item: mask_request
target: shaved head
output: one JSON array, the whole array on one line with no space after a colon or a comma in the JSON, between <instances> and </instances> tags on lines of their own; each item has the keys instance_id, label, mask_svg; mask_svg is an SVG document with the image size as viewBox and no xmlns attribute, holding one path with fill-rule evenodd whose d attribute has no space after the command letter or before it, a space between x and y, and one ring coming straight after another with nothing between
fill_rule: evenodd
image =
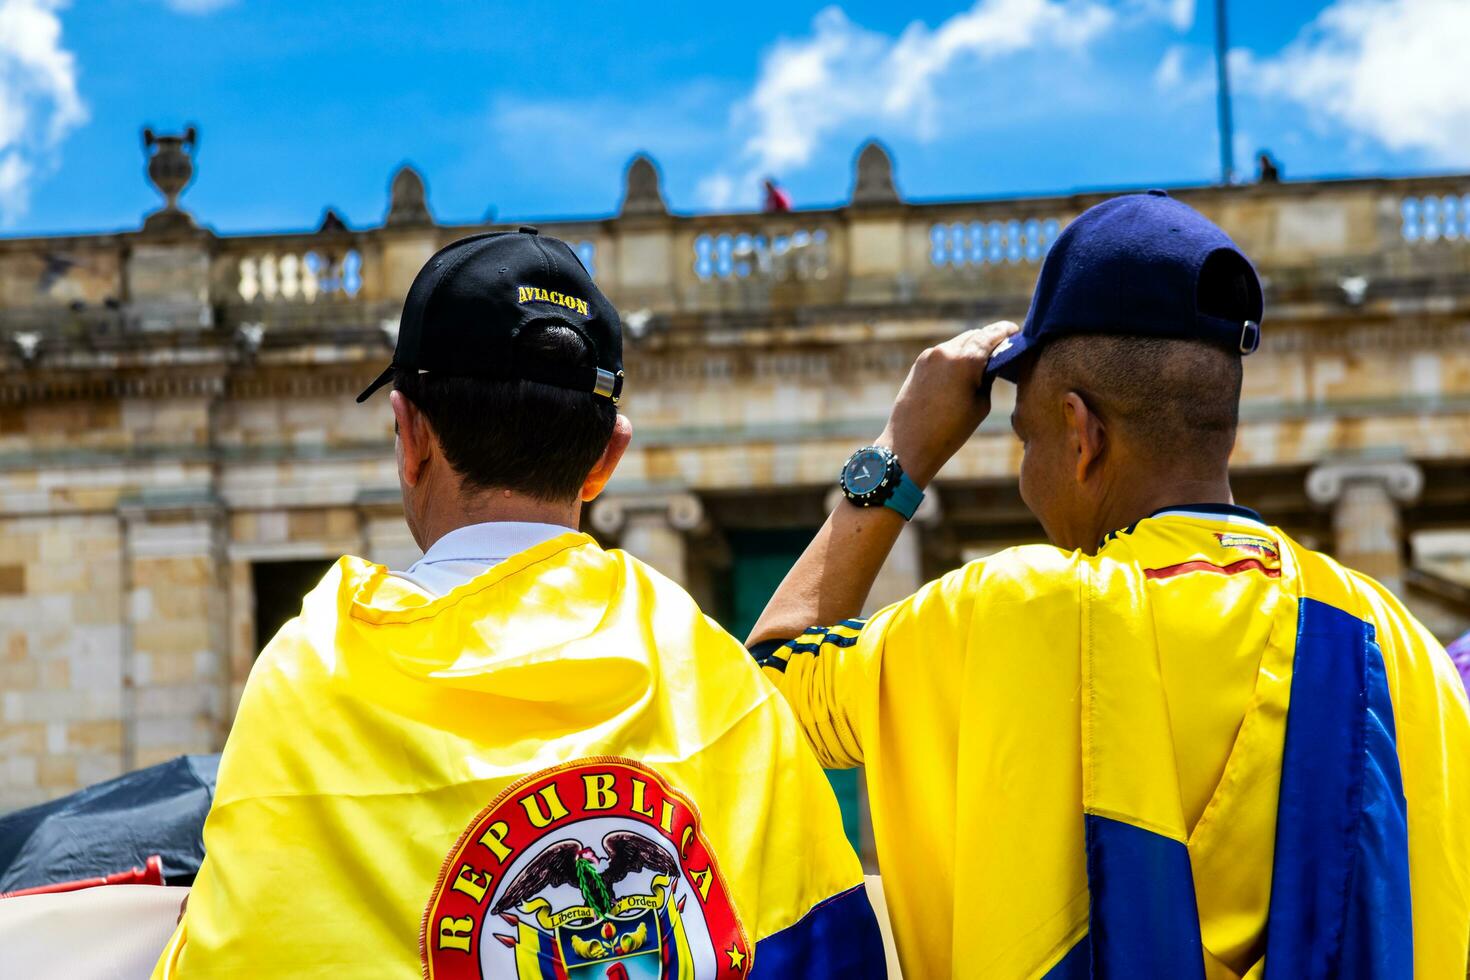
<instances>
[{"instance_id":1,"label":"shaved head","mask_svg":"<svg viewBox=\"0 0 1470 980\"><path fill-rule=\"evenodd\" d=\"M1206 466L1214 470L1229 458L1237 429L1242 379L1242 358L1237 354L1200 341L1101 335L1072 335L1045 346L1036 365L1036 379L1048 389L1079 392L1119 436L1145 447L1179 467Z\"/></svg>"},{"instance_id":2,"label":"shaved head","mask_svg":"<svg viewBox=\"0 0 1470 980\"><path fill-rule=\"evenodd\" d=\"M1021 495L1054 542L1063 547L1091 550L1104 533L1134 521L1160 507L1228 498L1228 461L1235 441L1242 381L1240 354L1199 341L1089 334L1066 336L1046 345L1022 372L1012 423L1024 446L1021 470Z\"/></svg>"}]
</instances>

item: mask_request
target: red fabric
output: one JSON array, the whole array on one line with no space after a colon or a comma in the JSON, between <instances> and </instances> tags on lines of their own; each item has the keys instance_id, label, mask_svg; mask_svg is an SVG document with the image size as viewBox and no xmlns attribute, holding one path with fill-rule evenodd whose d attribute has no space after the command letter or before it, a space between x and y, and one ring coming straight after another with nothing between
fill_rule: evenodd
<instances>
[{"instance_id":1,"label":"red fabric","mask_svg":"<svg viewBox=\"0 0 1470 980\"><path fill-rule=\"evenodd\" d=\"M1196 571L1201 571L1229 575L1252 570L1259 570L1269 577L1279 577L1281 573L1278 568L1269 568L1256 559L1242 559L1224 566L1201 560L1190 561L1160 568L1146 569L1145 574L1148 579L1161 579Z\"/></svg>"},{"instance_id":2,"label":"red fabric","mask_svg":"<svg viewBox=\"0 0 1470 980\"><path fill-rule=\"evenodd\" d=\"M790 212L793 207L791 196L787 191L775 184L768 182L766 186L766 196L764 206L765 212L777 212L781 213Z\"/></svg>"}]
</instances>

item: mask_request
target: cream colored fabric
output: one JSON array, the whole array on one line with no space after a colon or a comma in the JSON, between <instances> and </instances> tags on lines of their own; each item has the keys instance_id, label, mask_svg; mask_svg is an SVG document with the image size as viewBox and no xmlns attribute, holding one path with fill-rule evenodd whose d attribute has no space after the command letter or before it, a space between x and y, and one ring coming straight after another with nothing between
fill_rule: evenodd
<instances>
[{"instance_id":1,"label":"cream colored fabric","mask_svg":"<svg viewBox=\"0 0 1470 980\"><path fill-rule=\"evenodd\" d=\"M182 901L190 889L147 885L111 885L53 894L33 895L0 899L0 976L10 980L140 980L149 976L157 959L172 934Z\"/></svg>"},{"instance_id":2,"label":"cream colored fabric","mask_svg":"<svg viewBox=\"0 0 1470 980\"><path fill-rule=\"evenodd\" d=\"M875 875L867 875L864 880L866 891L879 923L882 934L888 971L889 980L903 980L896 947L893 937L881 876Z\"/></svg>"}]
</instances>

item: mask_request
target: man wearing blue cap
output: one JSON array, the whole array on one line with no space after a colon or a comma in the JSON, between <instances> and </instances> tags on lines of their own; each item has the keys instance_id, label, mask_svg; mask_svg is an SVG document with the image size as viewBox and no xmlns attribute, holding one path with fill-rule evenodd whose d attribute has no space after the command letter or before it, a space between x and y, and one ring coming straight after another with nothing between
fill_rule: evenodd
<instances>
[{"instance_id":1,"label":"man wearing blue cap","mask_svg":"<svg viewBox=\"0 0 1470 980\"><path fill-rule=\"evenodd\" d=\"M889 908L906 976L1255 978L1460 976L1470 930L1470 710L1446 653L1386 589L1295 542L1233 499L1228 477L1245 356L1259 344L1263 294L1251 264L1220 229L1163 192L1118 197L1084 213L1058 239L1044 263L1024 329L997 323L927 350L912 368L877 444L856 451L840 475L846 498L783 582L749 639L756 657L790 701L825 766L864 766ZM1010 549L958 569L864 621L853 618L923 489L986 416L995 374L1019 385L1012 424L1024 447L1019 491L1054 544Z\"/></svg>"}]
</instances>

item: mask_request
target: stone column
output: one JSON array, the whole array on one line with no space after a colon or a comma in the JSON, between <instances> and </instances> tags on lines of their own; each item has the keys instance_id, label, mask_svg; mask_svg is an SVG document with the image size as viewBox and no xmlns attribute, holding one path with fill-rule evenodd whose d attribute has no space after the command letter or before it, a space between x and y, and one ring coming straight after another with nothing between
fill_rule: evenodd
<instances>
[{"instance_id":1,"label":"stone column","mask_svg":"<svg viewBox=\"0 0 1470 980\"><path fill-rule=\"evenodd\" d=\"M665 494L636 495L599 498L591 511L590 523L600 534L619 535L622 548L687 588L690 578L687 549L687 535L704 525L705 514L697 496L685 491Z\"/></svg>"},{"instance_id":2,"label":"stone column","mask_svg":"<svg viewBox=\"0 0 1470 980\"><path fill-rule=\"evenodd\" d=\"M1417 465L1407 461L1343 461L1322 463L1309 473L1306 483L1307 496L1315 504L1332 507L1335 538L1334 556L1344 564L1375 579L1395 594L1402 595L1404 571L1400 507L1416 500L1423 488L1423 473Z\"/></svg>"},{"instance_id":3,"label":"stone column","mask_svg":"<svg viewBox=\"0 0 1470 980\"><path fill-rule=\"evenodd\" d=\"M878 575L863 609L864 616L916 592L924 583L922 546L924 529L935 525L941 517L940 503L937 489L931 486L925 493L925 497L913 519L906 524ZM826 497L826 505L829 512L839 506L848 506L840 490L835 488Z\"/></svg>"},{"instance_id":4,"label":"stone column","mask_svg":"<svg viewBox=\"0 0 1470 980\"><path fill-rule=\"evenodd\" d=\"M152 765L180 754L218 751L227 731L229 594L224 549L224 513L221 507L203 504L160 511L129 507L122 510L125 613L122 686L123 766L125 770Z\"/></svg>"},{"instance_id":5,"label":"stone column","mask_svg":"<svg viewBox=\"0 0 1470 980\"><path fill-rule=\"evenodd\" d=\"M40 514L13 514L0 519L0 811L32 805L117 775L122 771L121 670L123 649L120 532L115 516L100 514Z\"/></svg>"}]
</instances>

